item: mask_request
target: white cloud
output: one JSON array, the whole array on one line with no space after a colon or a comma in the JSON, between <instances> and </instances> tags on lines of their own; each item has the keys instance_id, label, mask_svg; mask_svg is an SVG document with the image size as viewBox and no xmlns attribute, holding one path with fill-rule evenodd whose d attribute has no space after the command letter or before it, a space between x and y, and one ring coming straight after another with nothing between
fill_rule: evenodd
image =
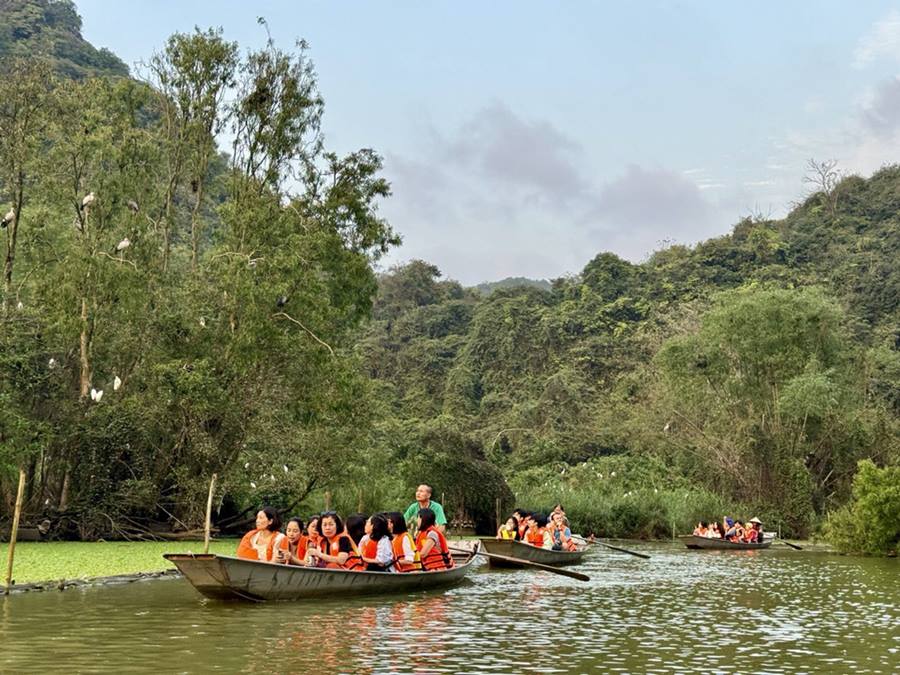
<instances>
[{"instance_id":1,"label":"white cloud","mask_svg":"<svg viewBox=\"0 0 900 675\"><path fill-rule=\"evenodd\" d=\"M900 60L900 12L892 9L886 16L875 23L866 35L861 38L855 51L853 65L858 68L862 68L882 57L888 57L893 59Z\"/></svg>"}]
</instances>

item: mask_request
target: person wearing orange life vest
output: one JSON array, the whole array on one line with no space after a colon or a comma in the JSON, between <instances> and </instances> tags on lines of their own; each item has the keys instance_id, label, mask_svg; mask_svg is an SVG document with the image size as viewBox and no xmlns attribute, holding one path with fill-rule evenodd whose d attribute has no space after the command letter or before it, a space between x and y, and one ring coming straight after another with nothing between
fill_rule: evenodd
<instances>
[{"instance_id":1,"label":"person wearing orange life vest","mask_svg":"<svg viewBox=\"0 0 900 675\"><path fill-rule=\"evenodd\" d=\"M387 518L382 514L374 514L365 522L365 533L359 544L360 555L367 571L395 572L391 539L389 534Z\"/></svg>"},{"instance_id":2,"label":"person wearing orange life vest","mask_svg":"<svg viewBox=\"0 0 900 675\"><path fill-rule=\"evenodd\" d=\"M395 572L408 572L419 571L423 569L420 560L415 541L407 528L406 521L401 512L391 512L386 514L389 530L392 536L392 548Z\"/></svg>"},{"instance_id":3,"label":"person wearing orange life vest","mask_svg":"<svg viewBox=\"0 0 900 675\"><path fill-rule=\"evenodd\" d=\"M533 514L528 522L528 529L525 535L525 543L541 548L552 548L552 540L550 534L546 531L547 519L543 514Z\"/></svg>"},{"instance_id":4,"label":"person wearing orange life vest","mask_svg":"<svg viewBox=\"0 0 900 675\"><path fill-rule=\"evenodd\" d=\"M528 528L527 520L531 515L529 512L520 508L513 511L513 517L516 518L518 525L516 540L524 541L525 535Z\"/></svg>"},{"instance_id":5,"label":"person wearing orange life vest","mask_svg":"<svg viewBox=\"0 0 900 675\"><path fill-rule=\"evenodd\" d=\"M285 529L285 537L286 545L281 549L275 552L278 556L278 561L285 564L304 565L303 561L306 556L307 539L303 532L303 520L297 517L292 517L287 522Z\"/></svg>"},{"instance_id":6,"label":"person wearing orange life vest","mask_svg":"<svg viewBox=\"0 0 900 675\"><path fill-rule=\"evenodd\" d=\"M277 512L273 508L266 506L259 510L256 517L256 528L247 533L242 539L238 546L237 557L245 559L271 562L276 559L275 551L285 546L286 542L285 536L279 532L280 526L280 519Z\"/></svg>"},{"instance_id":7,"label":"person wearing orange life vest","mask_svg":"<svg viewBox=\"0 0 900 675\"><path fill-rule=\"evenodd\" d=\"M343 522L335 512L330 511L322 514L319 523L321 535L319 547L308 549L309 554L317 560L319 566L356 571L364 569L356 544L344 530Z\"/></svg>"},{"instance_id":8,"label":"person wearing orange life vest","mask_svg":"<svg viewBox=\"0 0 900 675\"><path fill-rule=\"evenodd\" d=\"M708 536L708 529L706 521L700 521L693 531L693 535L697 536L706 537Z\"/></svg>"},{"instance_id":9,"label":"person wearing orange life vest","mask_svg":"<svg viewBox=\"0 0 900 675\"><path fill-rule=\"evenodd\" d=\"M416 546L419 552L420 559L425 571L432 571L452 568L455 564L451 555L444 535L435 525L435 512L427 508L419 510L417 521L417 531Z\"/></svg>"},{"instance_id":10,"label":"person wearing orange life vest","mask_svg":"<svg viewBox=\"0 0 900 675\"><path fill-rule=\"evenodd\" d=\"M318 548L321 538L318 528L320 517L318 514L311 516L307 524L305 537L306 541L305 550L305 554L302 560L302 564L306 566L316 566L317 560L309 554L309 549L314 548Z\"/></svg>"},{"instance_id":11,"label":"person wearing orange life vest","mask_svg":"<svg viewBox=\"0 0 900 675\"><path fill-rule=\"evenodd\" d=\"M557 511L553 514L551 523L546 526L552 540L551 547L555 550L560 550L573 551L577 549L577 545L571 535L571 531L566 520L564 512Z\"/></svg>"}]
</instances>

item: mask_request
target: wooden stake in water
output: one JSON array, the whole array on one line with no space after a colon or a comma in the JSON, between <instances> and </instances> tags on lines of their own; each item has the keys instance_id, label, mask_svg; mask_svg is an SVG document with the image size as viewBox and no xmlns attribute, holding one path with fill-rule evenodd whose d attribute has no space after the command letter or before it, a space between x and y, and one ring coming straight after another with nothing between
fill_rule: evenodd
<instances>
[{"instance_id":1,"label":"wooden stake in water","mask_svg":"<svg viewBox=\"0 0 900 675\"><path fill-rule=\"evenodd\" d=\"M204 554L209 553L209 548L211 533L211 513L215 484L217 479L217 475L215 472L211 478L209 489L206 513L205 527L204 546Z\"/></svg>"},{"instance_id":2,"label":"wooden stake in water","mask_svg":"<svg viewBox=\"0 0 900 675\"><path fill-rule=\"evenodd\" d=\"M7 595L12 582L14 554L18 528L19 524L23 501L26 476L24 469L20 469L18 488L13 521L10 533L8 556L7 569L5 580L5 587L4 594Z\"/></svg>"}]
</instances>

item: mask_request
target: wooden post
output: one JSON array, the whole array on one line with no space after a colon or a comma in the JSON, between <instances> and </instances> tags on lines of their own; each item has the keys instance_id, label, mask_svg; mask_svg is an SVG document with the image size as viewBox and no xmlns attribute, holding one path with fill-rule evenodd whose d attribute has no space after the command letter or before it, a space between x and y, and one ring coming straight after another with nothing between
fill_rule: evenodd
<instances>
[{"instance_id":1,"label":"wooden post","mask_svg":"<svg viewBox=\"0 0 900 675\"><path fill-rule=\"evenodd\" d=\"M501 498L497 497L495 501L496 515L496 528L494 529L499 529L502 523L502 513Z\"/></svg>"},{"instance_id":2,"label":"wooden post","mask_svg":"<svg viewBox=\"0 0 900 675\"><path fill-rule=\"evenodd\" d=\"M10 533L8 556L7 569L5 580L5 586L4 595L8 595L12 580L14 553L23 500L26 477L25 469L20 469L18 488L13 521Z\"/></svg>"},{"instance_id":3,"label":"wooden post","mask_svg":"<svg viewBox=\"0 0 900 675\"><path fill-rule=\"evenodd\" d=\"M362 513L364 504L363 503L363 491L361 487L360 487L358 495L357 513Z\"/></svg>"},{"instance_id":4,"label":"wooden post","mask_svg":"<svg viewBox=\"0 0 900 675\"><path fill-rule=\"evenodd\" d=\"M327 511L331 510L331 491L326 491L325 494L325 510Z\"/></svg>"},{"instance_id":5,"label":"wooden post","mask_svg":"<svg viewBox=\"0 0 900 675\"><path fill-rule=\"evenodd\" d=\"M208 554L211 534L211 514L214 491L215 484L217 479L217 474L213 473L210 484L206 511L204 545L204 554Z\"/></svg>"}]
</instances>

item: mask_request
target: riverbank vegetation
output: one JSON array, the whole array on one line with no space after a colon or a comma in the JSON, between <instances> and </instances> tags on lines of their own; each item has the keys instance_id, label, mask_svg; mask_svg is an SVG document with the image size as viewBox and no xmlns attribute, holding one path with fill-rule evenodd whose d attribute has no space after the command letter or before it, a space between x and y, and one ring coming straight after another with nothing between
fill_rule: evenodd
<instances>
[{"instance_id":1,"label":"riverbank vegetation","mask_svg":"<svg viewBox=\"0 0 900 675\"><path fill-rule=\"evenodd\" d=\"M638 265L600 252L579 273L547 283L513 283L468 290L423 260L377 274L378 260L401 238L377 211L390 192L378 153L366 148L340 156L327 150L320 130L325 108L306 44L285 50L273 44L243 52L216 30L174 35L139 72L124 76L121 65L95 58L80 72L24 48L30 40L52 40L60 21L70 21L69 37L81 26L71 1L26 0L28 29L1 34L3 98L0 102L0 213L12 212L0 236L5 247L0 334L0 504L11 510L18 466L27 469L26 522L50 521L56 538L142 537L201 528L210 476L219 474L213 523L221 531L240 531L263 501L292 514L332 505L346 512L403 507L417 482L431 482L454 520L490 530L496 506L548 507L562 500L577 529L604 535L654 537L688 531L698 519L758 515L770 529L804 537L849 503L858 460L894 467L900 458L900 224L900 167L886 167L868 179L836 176L820 184L784 220L744 217L730 234L692 246L669 245ZM8 26L25 20L4 6Z\"/></svg>"}]
</instances>

